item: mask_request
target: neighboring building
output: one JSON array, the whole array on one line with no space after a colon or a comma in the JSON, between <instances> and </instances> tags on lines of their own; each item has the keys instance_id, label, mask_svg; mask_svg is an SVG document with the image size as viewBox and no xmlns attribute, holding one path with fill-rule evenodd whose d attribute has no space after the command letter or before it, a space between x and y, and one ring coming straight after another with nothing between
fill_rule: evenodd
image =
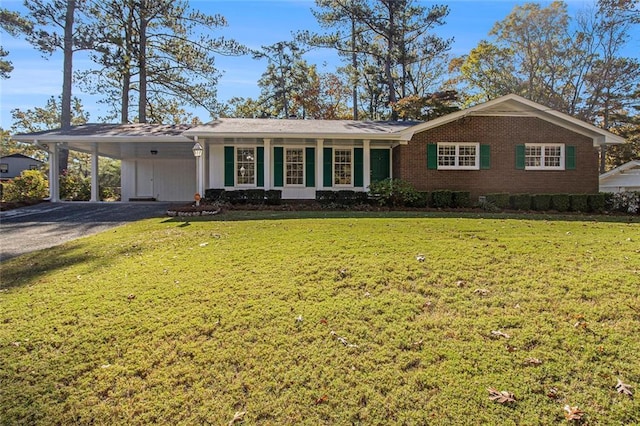
<instances>
[{"instance_id":1,"label":"neighboring building","mask_svg":"<svg viewBox=\"0 0 640 426\"><path fill-rule=\"evenodd\" d=\"M14 136L17 141L36 143L49 149L51 162L57 158L57 145L64 142L70 149L122 159L122 199L191 200L195 191L203 193L206 188L222 188L229 190L256 188L282 190L282 199L314 199L317 190L344 190L366 191L371 182L387 178L402 178L423 191L443 189L470 191L473 198L489 193L598 193L598 153L600 145L624 143L624 138L515 95L509 95L426 122L366 122L343 120L219 119L197 127L138 124L117 125L103 124L78 126L67 131L52 131ZM202 147L202 156L194 158L192 148L195 142ZM97 179L92 185L93 200L97 193Z\"/></svg>"},{"instance_id":2,"label":"neighboring building","mask_svg":"<svg viewBox=\"0 0 640 426\"><path fill-rule=\"evenodd\" d=\"M20 175L25 170L36 170L41 169L44 163L42 161L17 153L0 157L0 181L10 180Z\"/></svg>"},{"instance_id":3,"label":"neighboring building","mask_svg":"<svg viewBox=\"0 0 640 426\"><path fill-rule=\"evenodd\" d=\"M612 193L640 191L640 160L633 160L611 170L599 176L599 187L601 192L608 192Z\"/></svg>"}]
</instances>

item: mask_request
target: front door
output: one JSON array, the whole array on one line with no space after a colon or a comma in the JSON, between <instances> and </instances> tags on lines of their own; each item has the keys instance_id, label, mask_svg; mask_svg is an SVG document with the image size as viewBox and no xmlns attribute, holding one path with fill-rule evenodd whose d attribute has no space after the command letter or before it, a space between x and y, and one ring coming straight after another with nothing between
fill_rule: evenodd
<instances>
[{"instance_id":1,"label":"front door","mask_svg":"<svg viewBox=\"0 0 640 426\"><path fill-rule=\"evenodd\" d=\"M154 187L153 183L154 173L154 160L137 160L136 169L136 197L154 197Z\"/></svg>"},{"instance_id":2,"label":"front door","mask_svg":"<svg viewBox=\"0 0 640 426\"><path fill-rule=\"evenodd\" d=\"M371 175L370 173L372 183L386 179L391 177L390 174L390 149L370 149Z\"/></svg>"}]
</instances>

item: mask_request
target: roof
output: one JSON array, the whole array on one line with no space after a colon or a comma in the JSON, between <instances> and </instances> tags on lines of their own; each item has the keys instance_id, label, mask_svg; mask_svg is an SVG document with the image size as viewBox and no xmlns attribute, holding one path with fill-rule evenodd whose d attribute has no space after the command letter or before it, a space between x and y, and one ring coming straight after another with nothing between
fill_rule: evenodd
<instances>
[{"instance_id":1,"label":"roof","mask_svg":"<svg viewBox=\"0 0 640 426\"><path fill-rule=\"evenodd\" d=\"M26 159L42 163L42 161L19 153L15 153L13 154L0 157L1 159L10 158L15 158Z\"/></svg>"},{"instance_id":2,"label":"roof","mask_svg":"<svg viewBox=\"0 0 640 426\"><path fill-rule=\"evenodd\" d=\"M142 123L120 124L89 123L84 125L75 126L65 130L59 129L23 134L14 135L13 139L20 141L31 141L36 140L42 142L53 141L57 142L62 141L96 141L100 142L105 141L114 141L134 138L137 140L149 139L174 141L181 140L187 141L188 139L182 133L194 126L190 125L166 125Z\"/></svg>"},{"instance_id":3,"label":"roof","mask_svg":"<svg viewBox=\"0 0 640 426\"><path fill-rule=\"evenodd\" d=\"M514 94L510 94L493 100L422 123L407 129L405 137L411 138L413 134L441 126L468 116L506 116L535 117L565 128L593 139L595 146L606 144L620 144L625 143L625 139L606 130L597 127L585 122Z\"/></svg>"},{"instance_id":4,"label":"roof","mask_svg":"<svg viewBox=\"0 0 640 426\"><path fill-rule=\"evenodd\" d=\"M632 160L613 169L599 176L600 180L609 178L615 175L621 174L632 169L636 168L640 169L640 160Z\"/></svg>"},{"instance_id":5,"label":"roof","mask_svg":"<svg viewBox=\"0 0 640 426\"><path fill-rule=\"evenodd\" d=\"M315 138L338 139L374 139L403 140L403 131L419 123L414 121L365 121L343 120L312 120L290 119L254 119L232 118L221 118L185 131L184 135L191 137L225 137L264 138Z\"/></svg>"}]
</instances>

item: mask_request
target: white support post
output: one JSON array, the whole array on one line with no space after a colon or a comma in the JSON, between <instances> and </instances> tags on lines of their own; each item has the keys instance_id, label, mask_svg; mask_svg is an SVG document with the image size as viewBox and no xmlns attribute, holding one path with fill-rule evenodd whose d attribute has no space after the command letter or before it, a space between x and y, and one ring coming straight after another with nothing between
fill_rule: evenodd
<instances>
[{"instance_id":1,"label":"white support post","mask_svg":"<svg viewBox=\"0 0 640 426\"><path fill-rule=\"evenodd\" d=\"M371 180L371 172L370 149L370 140L363 140L363 180L364 192L368 191L368 187L370 186Z\"/></svg>"},{"instance_id":2,"label":"white support post","mask_svg":"<svg viewBox=\"0 0 640 426\"><path fill-rule=\"evenodd\" d=\"M60 178L58 168L59 156L58 145L55 141L49 145L49 184L50 202L60 202L59 183Z\"/></svg>"},{"instance_id":3,"label":"white support post","mask_svg":"<svg viewBox=\"0 0 640 426\"><path fill-rule=\"evenodd\" d=\"M98 174L99 176L98 166L99 160L97 143L93 143L91 157L91 197L90 201L95 202L99 201L99 189Z\"/></svg>"},{"instance_id":4,"label":"white support post","mask_svg":"<svg viewBox=\"0 0 640 426\"><path fill-rule=\"evenodd\" d=\"M317 139L316 142L316 187L319 191L324 189L324 174L323 157L324 139Z\"/></svg>"},{"instance_id":5,"label":"white support post","mask_svg":"<svg viewBox=\"0 0 640 426\"><path fill-rule=\"evenodd\" d=\"M271 168L271 139L263 138L264 146L264 191L270 190L271 186L272 177Z\"/></svg>"},{"instance_id":6,"label":"white support post","mask_svg":"<svg viewBox=\"0 0 640 426\"><path fill-rule=\"evenodd\" d=\"M202 156L198 159L199 165L199 186L198 191L201 195L201 197L205 197L205 160L208 154L206 147L206 143L202 145L203 147L203 151Z\"/></svg>"}]
</instances>

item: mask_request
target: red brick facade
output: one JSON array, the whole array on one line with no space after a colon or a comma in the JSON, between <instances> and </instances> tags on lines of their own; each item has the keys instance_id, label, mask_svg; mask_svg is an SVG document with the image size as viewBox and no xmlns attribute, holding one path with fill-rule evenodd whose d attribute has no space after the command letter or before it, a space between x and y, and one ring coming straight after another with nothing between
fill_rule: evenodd
<instances>
[{"instance_id":1,"label":"red brick facade","mask_svg":"<svg viewBox=\"0 0 640 426\"><path fill-rule=\"evenodd\" d=\"M483 194L504 192L513 194L522 193L540 194L545 193L598 193L598 151L593 145L592 139L535 117L484 116L468 116L447 124L415 134L408 145L398 146L393 151L393 163L394 177L409 181L420 191L447 190L471 191L472 200ZM471 142L490 146L490 168L485 170L430 170L427 166L427 145L439 142ZM560 143L566 146L575 146L575 155L576 165L574 170L545 171L541 170L520 170L516 168L516 145L521 145L527 143Z\"/></svg>"}]
</instances>

